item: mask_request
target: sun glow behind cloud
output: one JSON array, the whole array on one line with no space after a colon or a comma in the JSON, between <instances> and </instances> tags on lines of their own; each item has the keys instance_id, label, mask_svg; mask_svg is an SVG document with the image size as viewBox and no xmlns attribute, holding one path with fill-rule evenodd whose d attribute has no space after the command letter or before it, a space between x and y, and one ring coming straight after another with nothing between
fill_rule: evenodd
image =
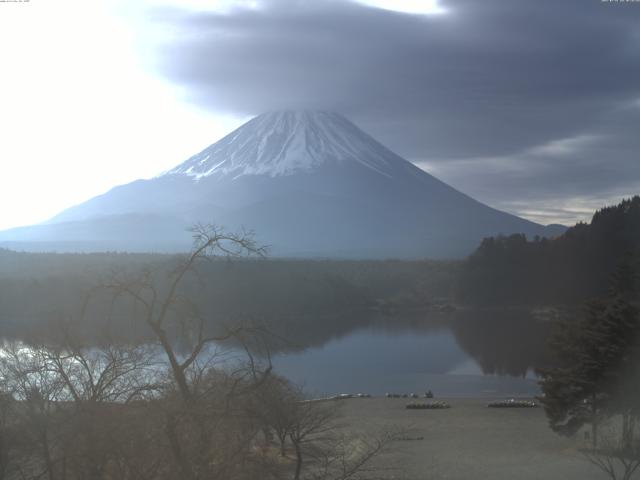
<instances>
[{"instance_id":1,"label":"sun glow behind cloud","mask_svg":"<svg viewBox=\"0 0 640 480\"><path fill-rule=\"evenodd\" d=\"M439 3L437 0L354 0L359 3L377 8L411 14L424 14L429 15L446 13L446 11Z\"/></svg>"},{"instance_id":2,"label":"sun glow behind cloud","mask_svg":"<svg viewBox=\"0 0 640 480\"><path fill-rule=\"evenodd\" d=\"M196 11L215 11L223 13L227 13L237 9L243 9L258 10L269 4L269 0L184 0L180 1L172 0L143 0L141 4L149 6L177 6ZM440 4L438 0L338 0L346 2L352 1L375 8L412 14L439 14L447 12ZM307 5L311 5L318 0L310 0Z\"/></svg>"},{"instance_id":3,"label":"sun glow behind cloud","mask_svg":"<svg viewBox=\"0 0 640 480\"><path fill-rule=\"evenodd\" d=\"M198 11L206 11L210 10L226 12L237 8L250 9L258 9L263 1L259 0L145 0L142 2L137 2L141 5L146 6L178 6L181 8L186 8Z\"/></svg>"}]
</instances>

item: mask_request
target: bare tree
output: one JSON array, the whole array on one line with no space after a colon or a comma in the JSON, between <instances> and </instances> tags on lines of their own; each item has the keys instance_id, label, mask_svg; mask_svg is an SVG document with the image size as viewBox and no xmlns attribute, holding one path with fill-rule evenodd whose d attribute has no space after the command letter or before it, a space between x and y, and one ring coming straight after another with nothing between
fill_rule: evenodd
<instances>
[{"instance_id":1,"label":"bare tree","mask_svg":"<svg viewBox=\"0 0 640 480\"><path fill-rule=\"evenodd\" d=\"M120 444L123 439L131 440L135 438L131 429L122 419L128 417L131 411L128 405L142 399L152 399L157 396L161 386L154 353L148 346L130 345L108 342L100 347L83 345L67 333L64 344L57 348L41 348L41 354L50 373L60 378L70 405L66 412L67 420L64 432L65 459L67 467L83 477L100 479L116 465L120 466L120 478L126 478L123 467L129 465ZM141 472L141 462L137 462L136 471Z\"/></svg>"},{"instance_id":2,"label":"bare tree","mask_svg":"<svg viewBox=\"0 0 640 480\"><path fill-rule=\"evenodd\" d=\"M73 324L65 323L59 326L63 333L61 342L54 347L42 345L30 348L39 350L44 366L49 373L60 379L68 398L79 409L98 403L128 403L136 399L158 391L160 387L158 375L158 363L153 349L146 345L130 345L113 341L109 338L102 339L101 346L89 345L73 334Z\"/></svg>"},{"instance_id":3,"label":"bare tree","mask_svg":"<svg viewBox=\"0 0 640 480\"><path fill-rule=\"evenodd\" d=\"M174 380L183 401L188 403L198 395L198 383L189 383L189 368L197 366L197 361L207 346L233 338L241 332L243 328L237 328L220 335L211 335L207 333L206 320L197 307L180 289L188 275L197 275L198 262L222 255L235 258L248 255L265 256L266 248L258 246L250 233L231 234L216 226L197 224L191 229L194 239L193 248L189 254L179 259L176 266L169 274L165 291L160 290L158 281L149 270L144 272L138 278L126 279L115 277L104 286L113 291L116 297L125 296L133 299L136 307L141 308L144 321L153 333L165 354ZM170 337L171 327L180 333L189 344L189 351L181 355L177 353L176 342Z\"/></svg>"},{"instance_id":4,"label":"bare tree","mask_svg":"<svg viewBox=\"0 0 640 480\"><path fill-rule=\"evenodd\" d=\"M59 446L58 435L60 418L58 414L62 404L66 399L63 383L59 377L50 373L46 366L46 362L40 351L31 349L21 344L11 343L3 345L3 355L0 359L0 375L7 393L19 402L19 408L15 408L12 412L26 435L26 442L34 446L26 454L24 461L30 475L36 478L44 476L50 480L58 479L59 464L62 459L62 451Z\"/></svg>"},{"instance_id":5,"label":"bare tree","mask_svg":"<svg viewBox=\"0 0 640 480\"><path fill-rule=\"evenodd\" d=\"M599 446L596 448L586 448L581 450L582 455L591 463L598 468L612 480L630 480L640 466L640 445L635 441L629 439L628 436L626 421L622 421L622 426L615 425L615 422L610 421L606 427L601 428Z\"/></svg>"},{"instance_id":6,"label":"bare tree","mask_svg":"<svg viewBox=\"0 0 640 480\"><path fill-rule=\"evenodd\" d=\"M294 448L296 461L295 466L294 480L300 480L305 456L318 457L318 450L320 446L326 443L331 443L331 438L330 434L335 431L336 425L338 404L331 402L320 402L309 401L305 402L299 402L295 411L295 415L289 433L289 437Z\"/></svg>"},{"instance_id":7,"label":"bare tree","mask_svg":"<svg viewBox=\"0 0 640 480\"><path fill-rule=\"evenodd\" d=\"M236 459L247 452L249 438L254 434L248 426L236 429L235 433L242 431L242 435L229 437L224 427L231 417L234 406L230 399L236 399L249 388L254 388L267 378L271 370L270 361L264 367L258 366L247 347L248 366L237 369L233 375L216 375L216 358L210 350L216 345L232 339L246 346L244 338L251 333L249 328L244 326L235 327L221 334L210 334L206 317L184 291L184 284L190 277L198 278L198 264L217 257L265 256L265 248L258 246L250 233L233 234L215 226L198 224L192 230L194 242L191 252L178 260L165 279L160 279L148 270L135 278L113 277L104 287L113 292L115 298L128 298L133 300L135 308L142 312L142 319L157 341L166 359L170 378L176 390L166 390L164 406L165 422L164 431L180 476L185 479L214 478L229 475L228 468L236 463Z\"/></svg>"},{"instance_id":8,"label":"bare tree","mask_svg":"<svg viewBox=\"0 0 640 480\"><path fill-rule=\"evenodd\" d=\"M256 418L264 432L265 442L269 442L273 436L277 439L280 457L285 457L288 438L293 429L297 419L299 403L302 398L299 391L293 388L287 379L273 374L253 396L253 401L249 403L247 414Z\"/></svg>"},{"instance_id":9,"label":"bare tree","mask_svg":"<svg viewBox=\"0 0 640 480\"><path fill-rule=\"evenodd\" d=\"M388 427L366 434L343 431L335 435L323 450L317 462L319 466L305 477L311 480L349 480L364 479L371 480L379 475L383 471L397 470L390 466L384 467L374 461L378 458L389 451L394 442L406 435L407 430L393 427Z\"/></svg>"},{"instance_id":10,"label":"bare tree","mask_svg":"<svg viewBox=\"0 0 640 480\"><path fill-rule=\"evenodd\" d=\"M33 447L24 449L30 458L22 458L22 472L35 478L43 474L50 479L81 478L102 478L114 464L121 463L120 447L126 425L120 420L125 412L122 407L156 388L156 383L145 383L154 377L153 363L148 348L137 346L108 345L104 347L82 347L70 341L54 346L47 345L5 344L4 354L0 362L0 376L3 381L5 398L11 406L11 417L14 429L20 429L28 435L25 444Z\"/></svg>"},{"instance_id":11,"label":"bare tree","mask_svg":"<svg viewBox=\"0 0 640 480\"><path fill-rule=\"evenodd\" d=\"M333 401L306 401L298 404L296 417L290 432L290 438L295 451L295 467L293 476L294 480L351 480L363 478L372 479L374 474L381 472L381 467L372 461L389 450L391 445L406 433L405 429L393 428L383 428L379 430L362 433L355 431L352 427L340 424L339 406Z\"/></svg>"},{"instance_id":12,"label":"bare tree","mask_svg":"<svg viewBox=\"0 0 640 480\"><path fill-rule=\"evenodd\" d=\"M18 446L20 442L20 435L17 423L15 420L16 411L15 413L16 403L13 397L2 387L0 395L0 480L6 480L12 478L18 467L19 462L18 457Z\"/></svg>"}]
</instances>

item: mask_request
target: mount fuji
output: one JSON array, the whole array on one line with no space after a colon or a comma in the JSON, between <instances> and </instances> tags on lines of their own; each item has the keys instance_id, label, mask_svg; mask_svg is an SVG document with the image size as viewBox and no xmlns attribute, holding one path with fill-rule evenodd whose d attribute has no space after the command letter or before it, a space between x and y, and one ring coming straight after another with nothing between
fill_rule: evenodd
<instances>
[{"instance_id":1,"label":"mount fuji","mask_svg":"<svg viewBox=\"0 0 640 480\"><path fill-rule=\"evenodd\" d=\"M454 258L469 254L484 237L498 234L523 233L527 235L553 236L564 231L559 225L546 227L489 207L452 188L389 150L338 113L313 111L287 111L262 114L176 167L148 180L139 180L112 189L108 192L66 210L44 223L0 232L0 245L27 250L91 251L108 250L143 251L172 251L189 249L191 237L185 228L196 222L214 223L232 230L243 228L255 231L258 243L270 245L273 256L349 258Z\"/></svg>"}]
</instances>

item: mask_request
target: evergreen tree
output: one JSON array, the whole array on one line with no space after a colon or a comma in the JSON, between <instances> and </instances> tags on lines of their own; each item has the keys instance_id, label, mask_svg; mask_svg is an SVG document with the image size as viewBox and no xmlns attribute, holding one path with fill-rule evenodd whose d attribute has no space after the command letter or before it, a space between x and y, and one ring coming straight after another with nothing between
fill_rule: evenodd
<instances>
[{"instance_id":1,"label":"evergreen tree","mask_svg":"<svg viewBox=\"0 0 640 480\"><path fill-rule=\"evenodd\" d=\"M588 299L607 294L610 279L617 265L624 262L631 266L630 256L640 257L640 196L636 196L615 206L606 207L596 212L590 224L580 223L568 229L564 234L552 239L534 239L530 242L522 235L498 236L485 239L478 248L462 265L457 288L458 301L482 305L508 304L513 305L532 304L581 303Z\"/></svg>"},{"instance_id":2,"label":"evergreen tree","mask_svg":"<svg viewBox=\"0 0 640 480\"><path fill-rule=\"evenodd\" d=\"M586 424L590 424L592 428L592 440L595 449L597 442L597 428L603 417L607 399L603 387L605 364L599 362L599 356L595 354L600 341L592 328L596 324L606 307L604 303L595 301L588 305L584 316L581 320L566 319L560 324L550 343L550 347L559 366L538 372L542 378L541 387L544 395L541 400L548 418L550 427L557 433L568 436L573 435Z\"/></svg>"},{"instance_id":3,"label":"evergreen tree","mask_svg":"<svg viewBox=\"0 0 640 480\"><path fill-rule=\"evenodd\" d=\"M588 303L584 315L578 319L565 319L549 344L558 363L557 367L539 372L542 378L541 385L544 395L542 400L551 428L560 434L573 435L586 424L591 424L593 448L597 448L597 431L599 423L604 419L616 415L621 415L623 420L623 443L630 445L633 439L634 426L640 414L640 371L637 365L640 358L639 340L640 336L640 312L632 302L635 291L635 271L625 262L612 278L611 293L606 299Z\"/></svg>"}]
</instances>

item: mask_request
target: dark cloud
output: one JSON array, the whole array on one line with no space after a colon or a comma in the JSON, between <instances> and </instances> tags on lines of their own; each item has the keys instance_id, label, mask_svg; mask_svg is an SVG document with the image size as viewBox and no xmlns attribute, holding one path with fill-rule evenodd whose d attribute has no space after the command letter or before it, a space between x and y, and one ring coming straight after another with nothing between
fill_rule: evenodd
<instances>
[{"instance_id":1,"label":"dark cloud","mask_svg":"<svg viewBox=\"0 0 640 480\"><path fill-rule=\"evenodd\" d=\"M588 133L565 139L552 141L516 154L499 157L475 158L443 162L429 162L419 165L459 189L489 204L533 219L548 222L570 223L577 219L588 220L595 209L640 192L640 137L637 132L640 121L640 105L617 109L604 116L600 123Z\"/></svg>"},{"instance_id":2,"label":"dark cloud","mask_svg":"<svg viewBox=\"0 0 640 480\"><path fill-rule=\"evenodd\" d=\"M619 113L640 98L640 3L603 2L599 0L442 0L446 15L409 15L367 7L345 0L265 0L259 10L239 9L223 14L156 11L156 20L170 25L177 34L156 50L154 69L185 89L191 102L213 111L246 114L289 108L319 108L340 111L406 158L452 169L486 158L515 159L513 167L495 171L497 187L512 174L535 187L557 189L559 178L569 177L573 169L584 169L570 185L582 194L610 178L609 188L622 179L640 181L640 173L635 166L636 141L631 122L638 119L630 113ZM600 138L599 146L568 161L567 156L556 161L552 151L531 155L531 149L573 137Z\"/></svg>"}]
</instances>

